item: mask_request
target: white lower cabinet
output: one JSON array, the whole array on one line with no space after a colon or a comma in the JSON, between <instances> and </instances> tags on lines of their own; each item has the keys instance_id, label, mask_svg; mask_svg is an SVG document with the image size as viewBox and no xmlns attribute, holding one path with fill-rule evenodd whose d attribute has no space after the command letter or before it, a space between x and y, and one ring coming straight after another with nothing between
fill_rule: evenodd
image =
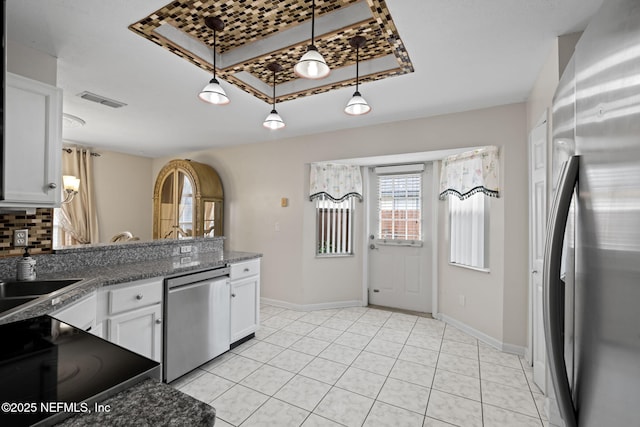
<instances>
[{"instance_id":1,"label":"white lower cabinet","mask_svg":"<svg viewBox=\"0 0 640 427\"><path fill-rule=\"evenodd\" d=\"M237 341L257 331L259 324L260 275L260 259L231 264L230 275L231 296L230 317L230 334L232 343Z\"/></svg>"},{"instance_id":2,"label":"white lower cabinet","mask_svg":"<svg viewBox=\"0 0 640 427\"><path fill-rule=\"evenodd\" d=\"M151 359L162 362L162 351L163 321L162 316L163 278L152 278L105 287L100 290L98 301L98 323L106 326L103 337L110 341Z\"/></svg>"},{"instance_id":3,"label":"white lower cabinet","mask_svg":"<svg viewBox=\"0 0 640 427\"><path fill-rule=\"evenodd\" d=\"M109 340L130 350L154 360L162 362L162 353L162 313L161 304L154 305L129 311L112 317L107 320L107 325L109 333Z\"/></svg>"},{"instance_id":4,"label":"white lower cabinet","mask_svg":"<svg viewBox=\"0 0 640 427\"><path fill-rule=\"evenodd\" d=\"M63 322L101 337L101 330L96 329L96 313L97 303L96 292L94 291L89 294L74 302L50 314L53 317Z\"/></svg>"}]
</instances>

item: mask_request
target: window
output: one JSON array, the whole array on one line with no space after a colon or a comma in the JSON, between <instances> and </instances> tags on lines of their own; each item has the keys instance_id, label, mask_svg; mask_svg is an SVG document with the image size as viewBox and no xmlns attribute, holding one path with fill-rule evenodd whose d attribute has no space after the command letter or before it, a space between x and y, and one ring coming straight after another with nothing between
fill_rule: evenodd
<instances>
[{"instance_id":1,"label":"window","mask_svg":"<svg viewBox=\"0 0 640 427\"><path fill-rule=\"evenodd\" d=\"M416 173L396 175L378 175L378 240L421 240L422 236L421 223L422 189L422 174Z\"/></svg>"},{"instance_id":2,"label":"window","mask_svg":"<svg viewBox=\"0 0 640 427\"><path fill-rule=\"evenodd\" d=\"M482 269L488 268L489 240L488 228L489 224L489 199L482 193L478 192L463 200L454 195L448 196L449 210L450 240L450 263Z\"/></svg>"},{"instance_id":3,"label":"window","mask_svg":"<svg viewBox=\"0 0 640 427\"><path fill-rule=\"evenodd\" d=\"M64 218L64 213L61 208L53 208L53 233L52 237L53 241L53 248L60 248L65 246L74 245L72 238L70 234L65 232L63 225Z\"/></svg>"},{"instance_id":4,"label":"window","mask_svg":"<svg viewBox=\"0 0 640 427\"><path fill-rule=\"evenodd\" d=\"M316 254L320 256L353 255L353 230L353 220L354 198L350 197L343 201L339 202L335 202L329 199L325 196L316 197L316 221L317 243Z\"/></svg>"}]
</instances>

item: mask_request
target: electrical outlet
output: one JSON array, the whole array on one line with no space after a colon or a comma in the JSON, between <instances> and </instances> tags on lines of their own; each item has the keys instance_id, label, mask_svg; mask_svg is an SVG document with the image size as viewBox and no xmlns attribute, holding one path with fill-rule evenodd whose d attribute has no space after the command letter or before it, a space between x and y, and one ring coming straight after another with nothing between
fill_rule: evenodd
<instances>
[{"instance_id":1,"label":"electrical outlet","mask_svg":"<svg viewBox=\"0 0 640 427\"><path fill-rule=\"evenodd\" d=\"M183 254L187 253L191 253L192 249L192 247L190 246L181 246L180 249L180 253Z\"/></svg>"},{"instance_id":2,"label":"electrical outlet","mask_svg":"<svg viewBox=\"0 0 640 427\"><path fill-rule=\"evenodd\" d=\"M28 229L22 229L18 230L14 230L14 242L13 242L15 247L24 247L28 246Z\"/></svg>"}]
</instances>

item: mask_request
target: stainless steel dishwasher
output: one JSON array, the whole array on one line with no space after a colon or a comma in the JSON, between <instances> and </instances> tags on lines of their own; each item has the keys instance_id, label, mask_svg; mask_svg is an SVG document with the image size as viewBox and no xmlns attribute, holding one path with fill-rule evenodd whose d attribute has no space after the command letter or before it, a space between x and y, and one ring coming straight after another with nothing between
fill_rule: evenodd
<instances>
[{"instance_id":1,"label":"stainless steel dishwasher","mask_svg":"<svg viewBox=\"0 0 640 427\"><path fill-rule=\"evenodd\" d=\"M163 366L163 377L165 382L170 382L194 369L228 350L230 342L230 302L229 267L224 267L166 279L165 284L165 311Z\"/></svg>"}]
</instances>

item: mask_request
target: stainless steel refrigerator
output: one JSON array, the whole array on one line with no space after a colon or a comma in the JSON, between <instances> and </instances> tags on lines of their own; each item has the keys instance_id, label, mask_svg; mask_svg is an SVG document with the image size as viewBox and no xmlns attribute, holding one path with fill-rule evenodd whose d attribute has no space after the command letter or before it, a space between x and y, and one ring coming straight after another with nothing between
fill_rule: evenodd
<instances>
[{"instance_id":1,"label":"stainless steel refrigerator","mask_svg":"<svg viewBox=\"0 0 640 427\"><path fill-rule=\"evenodd\" d=\"M554 169L554 200L550 215L545 253L544 280L545 332L550 371L557 403L566 426L595 427L640 426L640 0L604 0L603 6L591 21L577 45L574 55L561 80L553 105L553 152Z\"/></svg>"}]
</instances>

